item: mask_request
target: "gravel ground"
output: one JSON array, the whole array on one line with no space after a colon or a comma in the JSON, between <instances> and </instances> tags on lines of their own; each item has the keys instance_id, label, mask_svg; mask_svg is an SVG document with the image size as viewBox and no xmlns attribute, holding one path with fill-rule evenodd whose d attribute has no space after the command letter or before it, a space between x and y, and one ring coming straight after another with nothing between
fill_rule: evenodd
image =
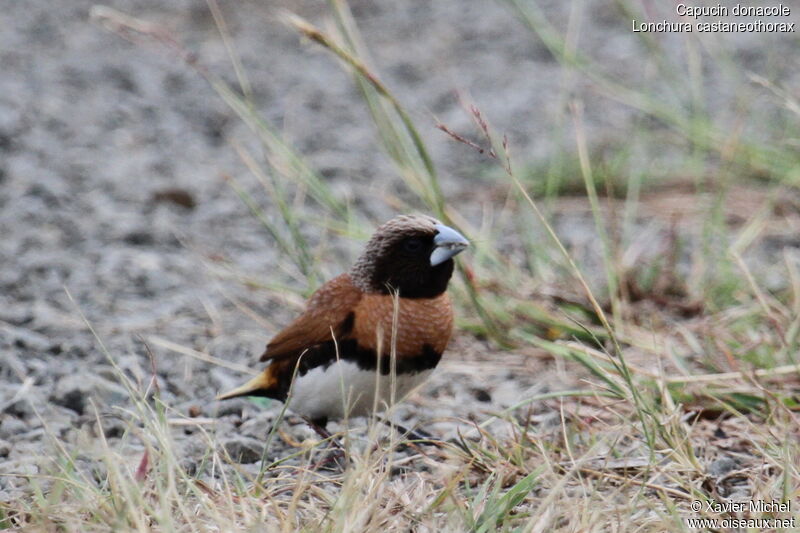
<instances>
[{"instance_id":1,"label":"gravel ground","mask_svg":"<svg viewBox=\"0 0 800 533\"><path fill-rule=\"evenodd\" d=\"M88 21L92 2L32 0L7 4L0 15L0 358L0 468L4 472L35 473L53 444L48 434L76 450L85 445L95 410L108 415L130 407L129 396L104 352L110 353L124 373L144 388L152 375L145 339L157 338L243 364L252 364L267 338L296 313L298 300L248 288L238 281L212 273L210 256L234 265L239 276L300 286L276 254L276 246L221 177L234 175L268 207L263 191L251 179L229 142L251 145L253 137L197 74L173 56L150 44L137 46ZM475 156L434 130L431 113L456 130L468 130L469 122L452 92L468 94L509 138L521 161L540 161L573 136L568 126L561 136L550 131L558 94L584 95L589 138L600 144L625 137L635 116L624 106L597 99L580 81L566 76L545 46L533 39L504 5L478 0L377 3L358 0L351 3L376 65L418 121L443 176L445 192L480 222L485 181ZM325 22L324 2L244 2L223 6L260 110L330 183L336 192L377 223L395 214L383 198L387 190L402 194L396 171L376 143L373 126L350 79L330 56L303 42L277 19L280 9L288 7L318 23ZM400 420L433 420L443 416L475 417L515 402L521 396L554 386L540 360L503 358L504 366L492 365L488 347L461 335L431 382L397 413ZM162 397L179 412L218 418L217 433L232 453L251 463L261 456L263 438L278 408L263 410L244 400L217 406L213 394L242 380L240 373L182 356L150 341ZM204 65L231 81L235 76L205 2L198 0L131 0L108 3L116 9L163 25L195 52ZM613 10L611 1L595 3L582 14L581 41L610 72L646 85L645 50L629 32L630 20ZM754 65L771 63L776 78L796 87L800 69L772 61L794 46L787 38L742 36L731 40L731 54ZM590 246L587 212L560 223L573 247ZM571 3L548 0L541 5L560 29L567 26ZM325 274L335 275L354 257L359 245L350 243L336 253ZM204 450L190 430L175 436L190 463ZM0 500L18 497L23 480L0 476ZM123 416L107 416L103 421L106 437L118 438L126 428ZM723 77L706 89L720 91L713 104L724 110L732 101ZM265 318L266 324L250 319L233 301L243 302ZM453 433L453 421L430 424L430 430L444 436ZM84 322L83 315L102 341L105 352ZM164 194L175 188L188 192L186 197ZM278 443L269 453L279 457L283 451ZM655 166L666 151L647 160ZM306 435L299 424L292 432Z\"/></svg>"}]
</instances>

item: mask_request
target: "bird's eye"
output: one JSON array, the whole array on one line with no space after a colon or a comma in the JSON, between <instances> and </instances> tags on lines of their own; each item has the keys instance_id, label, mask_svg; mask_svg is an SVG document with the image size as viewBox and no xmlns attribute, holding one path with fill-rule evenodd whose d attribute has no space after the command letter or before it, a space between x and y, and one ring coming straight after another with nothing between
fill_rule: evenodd
<instances>
[{"instance_id":1,"label":"bird's eye","mask_svg":"<svg viewBox=\"0 0 800 533\"><path fill-rule=\"evenodd\" d=\"M423 244L421 240L416 238L405 240L404 245L405 250L409 252L419 252L423 248Z\"/></svg>"}]
</instances>

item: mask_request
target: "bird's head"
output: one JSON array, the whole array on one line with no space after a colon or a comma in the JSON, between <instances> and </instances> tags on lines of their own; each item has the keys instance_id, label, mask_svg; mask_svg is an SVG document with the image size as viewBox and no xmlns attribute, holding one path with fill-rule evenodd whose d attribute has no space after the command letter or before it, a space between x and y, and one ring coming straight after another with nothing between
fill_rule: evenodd
<instances>
[{"instance_id":1,"label":"bird's head","mask_svg":"<svg viewBox=\"0 0 800 533\"><path fill-rule=\"evenodd\" d=\"M454 267L452 258L468 246L468 241L460 233L431 217L423 215L400 215L379 226L369 241L364 251L350 271L355 284L364 291L387 293L396 290L405 298L429 298L437 296L445 291Z\"/></svg>"}]
</instances>

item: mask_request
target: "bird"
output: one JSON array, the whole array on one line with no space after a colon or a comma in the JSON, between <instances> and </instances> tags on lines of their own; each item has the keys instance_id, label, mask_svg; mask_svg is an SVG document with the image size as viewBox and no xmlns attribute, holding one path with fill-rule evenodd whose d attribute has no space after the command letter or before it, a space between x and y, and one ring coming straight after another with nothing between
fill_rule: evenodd
<instances>
[{"instance_id":1,"label":"bird","mask_svg":"<svg viewBox=\"0 0 800 533\"><path fill-rule=\"evenodd\" d=\"M243 385L218 396L219 400L248 396L266 397L286 403L289 410L302 417L322 436L329 436L326 427L330 420L369 415L404 397L428 378L439 362L452 336L454 315L452 305L446 290L454 270L454 257L468 247L469 241L458 231L426 214L397 215L378 227L349 271L329 280L313 293L307 302L305 311L269 341L259 361L269 363L260 373Z\"/></svg>"}]
</instances>

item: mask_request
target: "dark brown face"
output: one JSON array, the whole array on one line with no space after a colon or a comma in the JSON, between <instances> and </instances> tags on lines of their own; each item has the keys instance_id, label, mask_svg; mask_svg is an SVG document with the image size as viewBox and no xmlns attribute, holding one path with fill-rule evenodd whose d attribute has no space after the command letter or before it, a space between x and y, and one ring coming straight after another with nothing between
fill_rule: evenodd
<instances>
[{"instance_id":1,"label":"dark brown face","mask_svg":"<svg viewBox=\"0 0 800 533\"><path fill-rule=\"evenodd\" d=\"M371 292L389 293L395 290L399 291L400 296L410 298L432 298L444 292L454 269L453 257L467 246L467 240L454 230L429 217L398 217L380 227L370 241L364 253L354 267L352 273L357 284Z\"/></svg>"},{"instance_id":2,"label":"dark brown face","mask_svg":"<svg viewBox=\"0 0 800 533\"><path fill-rule=\"evenodd\" d=\"M383 293L398 289L401 296L412 298L430 298L438 295L445 291L454 268L453 260L449 259L435 266L431 266L430 257L435 247L433 234L426 234L418 233L406 237L391 245L381 257L377 259L373 276L373 283L384 287Z\"/></svg>"}]
</instances>

